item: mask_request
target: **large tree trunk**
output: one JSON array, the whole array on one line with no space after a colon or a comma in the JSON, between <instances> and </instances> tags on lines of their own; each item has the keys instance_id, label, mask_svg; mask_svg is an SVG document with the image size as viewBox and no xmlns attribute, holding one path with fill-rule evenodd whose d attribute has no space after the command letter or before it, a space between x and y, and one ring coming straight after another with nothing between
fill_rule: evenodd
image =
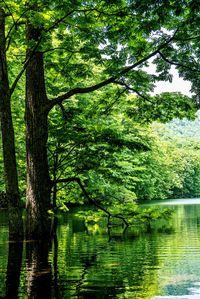
<instances>
[{"instance_id":1,"label":"large tree trunk","mask_svg":"<svg viewBox=\"0 0 200 299\"><path fill-rule=\"evenodd\" d=\"M46 94L45 87L43 59L43 55L41 52L33 50L27 50L27 58L29 61L26 71L26 111L25 115L26 123L26 140L27 162L27 227L26 234L27 238L36 239L48 238L50 233L50 223L48 215L48 210L50 207L50 184L49 171L47 157L47 150L48 128L47 119L48 115L45 111L45 107L48 101ZM37 42L40 36L40 30L33 28L29 23L27 26L27 41Z\"/></svg>"},{"instance_id":2,"label":"large tree trunk","mask_svg":"<svg viewBox=\"0 0 200 299\"><path fill-rule=\"evenodd\" d=\"M14 132L12 120L11 109L11 98L8 77L6 57L6 50L5 27L5 14L3 10L4 9L0 9L0 117L2 138L3 150L4 170L5 184L8 201L9 211L9 228L10 240L15 239L21 239L23 236L23 228L22 217L19 205L19 196L18 181L16 161L15 148Z\"/></svg>"}]
</instances>

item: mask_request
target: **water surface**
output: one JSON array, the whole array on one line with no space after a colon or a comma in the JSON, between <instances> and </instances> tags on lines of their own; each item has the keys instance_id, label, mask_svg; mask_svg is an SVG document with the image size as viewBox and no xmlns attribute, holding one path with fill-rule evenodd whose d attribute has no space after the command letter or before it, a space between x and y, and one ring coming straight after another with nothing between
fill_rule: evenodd
<instances>
[{"instance_id":1,"label":"water surface","mask_svg":"<svg viewBox=\"0 0 200 299\"><path fill-rule=\"evenodd\" d=\"M128 229L124 235L121 228L113 230L108 235L105 227L100 227L96 225L87 225L71 212L64 217L60 217L57 230L57 236L51 244L41 244L34 242L25 242L21 245L8 242L8 232L6 212L0 212L0 298L73 298L102 299L106 298L149 299L193 299L200 298L200 199L175 201L172 207L175 211L173 218L169 223L152 223L153 233L135 233L135 230ZM167 201L158 204L167 206Z\"/></svg>"}]
</instances>

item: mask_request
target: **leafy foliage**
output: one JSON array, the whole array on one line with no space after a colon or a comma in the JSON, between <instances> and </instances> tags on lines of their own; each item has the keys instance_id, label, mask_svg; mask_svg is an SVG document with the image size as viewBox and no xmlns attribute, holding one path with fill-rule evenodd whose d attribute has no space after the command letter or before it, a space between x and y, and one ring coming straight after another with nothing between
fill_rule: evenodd
<instances>
[{"instance_id":1,"label":"leafy foliage","mask_svg":"<svg viewBox=\"0 0 200 299\"><path fill-rule=\"evenodd\" d=\"M167 122L176 117L193 119L199 98L199 46L198 5L193 0L179 1L127 1L123 0L113 1L68 1L30 0L29 2L7 0L2 2L2 6L8 15L6 27L8 70L12 94L14 121L17 133L16 142L21 189L25 189L25 156L23 115L24 81L23 75L28 63L25 59L27 47L34 52L43 52L47 95L50 114L49 119L49 137L48 146L51 177L54 182L60 178L79 176L84 182L88 191L97 200L108 206L114 204L127 205L141 199L164 198L175 195L198 194L198 151L195 146L186 156L186 147L179 150L179 144L173 145L167 140L159 139L148 124L154 121ZM155 83L160 80L171 81L170 67L174 64L183 78L191 81L196 96L192 99L177 93L151 96ZM81 192L74 182L63 186L59 186L55 192L60 200L72 202L84 201ZM40 32L40 37L38 41L33 40L25 41L26 34L24 24L30 22L35 29L35 33ZM143 66L147 66L152 56L157 67L157 75L150 75L143 70ZM191 186L195 186L192 191Z\"/></svg>"}]
</instances>

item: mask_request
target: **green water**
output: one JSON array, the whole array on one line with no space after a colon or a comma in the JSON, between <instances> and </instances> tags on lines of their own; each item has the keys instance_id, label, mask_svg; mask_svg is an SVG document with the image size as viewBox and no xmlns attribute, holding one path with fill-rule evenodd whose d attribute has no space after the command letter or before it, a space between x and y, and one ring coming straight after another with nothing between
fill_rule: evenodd
<instances>
[{"instance_id":1,"label":"green water","mask_svg":"<svg viewBox=\"0 0 200 299\"><path fill-rule=\"evenodd\" d=\"M7 217L5 212L0 212L0 298L73 298L102 299L106 298L155 299L195 299L200 298L200 199L195 199L189 204L190 200L174 201L175 205L171 207L175 210L173 218L168 225L167 229L162 229L160 223L154 223L154 228L151 234L143 233L137 235L130 229L123 235L121 229L113 231L108 235L106 229L94 225L86 227L84 222L71 213L59 219L57 231L57 238L49 245L32 242L25 242L20 246L14 243L8 243Z\"/></svg>"}]
</instances>

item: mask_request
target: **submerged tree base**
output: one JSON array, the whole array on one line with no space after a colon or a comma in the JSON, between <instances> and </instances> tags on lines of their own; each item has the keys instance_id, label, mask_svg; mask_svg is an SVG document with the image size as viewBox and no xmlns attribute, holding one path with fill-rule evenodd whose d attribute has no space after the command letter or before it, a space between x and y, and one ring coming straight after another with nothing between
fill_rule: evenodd
<instances>
[{"instance_id":1,"label":"submerged tree base","mask_svg":"<svg viewBox=\"0 0 200 299\"><path fill-rule=\"evenodd\" d=\"M10 207L8 208L9 216L9 240L16 241L18 241L23 240L24 236L23 221L22 216L22 212L20 208L16 207Z\"/></svg>"},{"instance_id":2,"label":"submerged tree base","mask_svg":"<svg viewBox=\"0 0 200 299\"><path fill-rule=\"evenodd\" d=\"M40 211L40 212L32 214L33 211L28 210L27 212L25 224L26 225L25 230L25 236L26 240L49 240L51 237L51 220L47 212L47 211L44 213Z\"/></svg>"}]
</instances>

